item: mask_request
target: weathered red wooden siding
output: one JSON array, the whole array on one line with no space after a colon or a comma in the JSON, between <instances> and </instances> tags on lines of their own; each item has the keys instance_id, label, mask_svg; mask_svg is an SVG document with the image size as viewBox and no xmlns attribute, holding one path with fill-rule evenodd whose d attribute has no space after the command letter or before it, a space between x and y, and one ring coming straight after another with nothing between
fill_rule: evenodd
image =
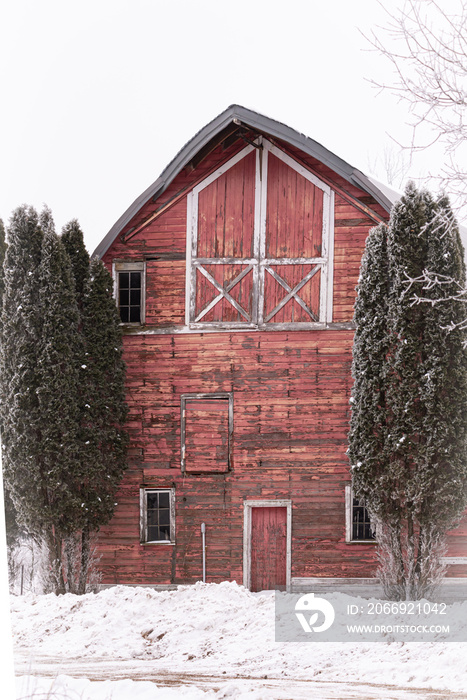
<instances>
[{"instance_id":1,"label":"weathered red wooden siding","mask_svg":"<svg viewBox=\"0 0 467 700\"><path fill-rule=\"evenodd\" d=\"M371 218L363 213L359 212L340 195L335 196L335 221L334 275L333 308L333 321L338 322L346 322L353 319L353 310L361 259L369 229L376 224Z\"/></svg>"},{"instance_id":2,"label":"weathered red wooden siding","mask_svg":"<svg viewBox=\"0 0 467 700\"><path fill-rule=\"evenodd\" d=\"M200 192L199 197L198 244L197 253L199 257L230 257L247 258L253 256L253 249L255 174L255 153L251 152Z\"/></svg>"},{"instance_id":3,"label":"weathered red wooden siding","mask_svg":"<svg viewBox=\"0 0 467 700\"><path fill-rule=\"evenodd\" d=\"M166 583L198 580L201 575L200 523L207 523L207 577L211 582L231 578L242 581L243 543L243 500L286 498L293 500L292 533L292 576L358 576L371 574L372 545L345 545L344 485L349 481L346 442L349 411L351 331L287 332L193 334L125 337L130 413L129 427L132 447L131 466L124 479L115 518L103 531L105 546L101 562L106 582ZM234 391L234 427L233 470L226 474L180 475L180 394L204 392ZM143 485L164 488L176 486L176 545L140 545L139 540L139 487Z\"/></svg>"},{"instance_id":4,"label":"weathered red wooden siding","mask_svg":"<svg viewBox=\"0 0 467 700\"><path fill-rule=\"evenodd\" d=\"M297 172L291 168L271 153L268 158L268 193L266 227L266 257L271 258L287 257L291 258L310 257L321 257L322 250L323 192Z\"/></svg>"},{"instance_id":5,"label":"weathered red wooden siding","mask_svg":"<svg viewBox=\"0 0 467 700\"><path fill-rule=\"evenodd\" d=\"M101 530L100 547L103 583L133 583L161 584L198 581L202 571L200 524L206 522L207 581L242 580L244 500L292 499L292 577L324 576L347 577L371 576L375 569L373 545L345 543L344 486L350 481L346 454L349 407L352 330L180 333L185 321L185 264L188 190L245 146L239 141L224 151L219 146L193 172L180 172L158 202L147 203L124 231L139 227L162 204L177 196L177 201L128 240L117 239L104 258L109 267L113 260L147 260L146 331L172 328L173 333L150 335L130 331L124 338L128 390L130 446L128 470L120 488L117 510L110 524ZM231 472L214 474L180 474L180 402L182 393L234 392L234 427L233 466ZM368 229L375 223L365 208L385 214L372 199L311 158L288 147L288 152L339 188L335 200L334 301L333 322L351 322L360 262ZM237 184L246 194L242 206L226 209L222 203L222 181L205 194L211 196L211 212L220 226L216 239L217 251L249 256L253 205L251 195L253 153L237 170ZM141 545L139 539L139 490L141 486L176 489L176 544ZM314 251L321 245L315 222L310 221L307 235L300 239L287 229L292 210L283 209L277 225L285 228L275 243L268 237L275 255L287 239L290 251ZM319 191L298 177L289 181L289 171L271 157L272 168L287 186L275 192L285 208L295 201L292 190L318 203L313 216L319 211ZM450 556L465 556L466 525L452 534ZM212 265L221 282L235 271ZM310 288L308 302L316 306L318 277ZM466 567L452 566L454 575L465 575ZM241 237L233 233L240 222L244 222ZM295 223L301 226L302 214L294 210ZM267 309L275 307L272 289ZM242 294L251 294L246 279ZM201 234L201 245L209 245ZM307 267L296 274L306 274Z\"/></svg>"},{"instance_id":6,"label":"weathered red wooden siding","mask_svg":"<svg viewBox=\"0 0 467 700\"><path fill-rule=\"evenodd\" d=\"M146 273L147 286L146 297L146 324L161 327L175 325L183 325L185 321L185 277L186 271L185 260L165 261L148 261Z\"/></svg>"}]
</instances>

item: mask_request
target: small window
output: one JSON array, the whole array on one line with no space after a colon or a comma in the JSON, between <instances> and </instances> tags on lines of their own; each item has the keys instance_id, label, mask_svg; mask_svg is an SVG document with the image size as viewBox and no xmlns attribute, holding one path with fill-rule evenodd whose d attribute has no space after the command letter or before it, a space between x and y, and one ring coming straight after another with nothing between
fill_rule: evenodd
<instances>
[{"instance_id":1,"label":"small window","mask_svg":"<svg viewBox=\"0 0 467 700\"><path fill-rule=\"evenodd\" d=\"M114 264L116 289L115 287L115 292L120 318L122 324L134 324L141 325L144 321L144 297L145 275L144 262L118 262Z\"/></svg>"},{"instance_id":2,"label":"small window","mask_svg":"<svg viewBox=\"0 0 467 700\"><path fill-rule=\"evenodd\" d=\"M119 306L120 316L122 323L141 323L141 272L119 272Z\"/></svg>"},{"instance_id":3,"label":"small window","mask_svg":"<svg viewBox=\"0 0 467 700\"><path fill-rule=\"evenodd\" d=\"M174 489L141 489L140 497L141 503L141 543L174 543Z\"/></svg>"},{"instance_id":4,"label":"small window","mask_svg":"<svg viewBox=\"0 0 467 700\"><path fill-rule=\"evenodd\" d=\"M190 394L182 395L181 402L181 465L182 473L227 472L231 467L232 461L231 457L233 426L233 395L228 393L217 394Z\"/></svg>"},{"instance_id":5,"label":"small window","mask_svg":"<svg viewBox=\"0 0 467 700\"><path fill-rule=\"evenodd\" d=\"M368 542L375 541L375 533L363 498L357 498L354 494L351 485L346 485L346 542Z\"/></svg>"}]
</instances>

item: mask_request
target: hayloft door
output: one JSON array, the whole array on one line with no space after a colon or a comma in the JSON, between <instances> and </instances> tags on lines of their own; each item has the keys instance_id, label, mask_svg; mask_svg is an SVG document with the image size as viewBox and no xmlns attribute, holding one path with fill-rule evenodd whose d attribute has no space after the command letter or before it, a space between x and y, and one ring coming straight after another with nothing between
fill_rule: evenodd
<instances>
[{"instance_id":1,"label":"hayloft door","mask_svg":"<svg viewBox=\"0 0 467 700\"><path fill-rule=\"evenodd\" d=\"M287 507L253 507L251 511L251 590L255 591L276 589L281 590L286 590L286 574L287 566L286 562L287 544Z\"/></svg>"}]
</instances>

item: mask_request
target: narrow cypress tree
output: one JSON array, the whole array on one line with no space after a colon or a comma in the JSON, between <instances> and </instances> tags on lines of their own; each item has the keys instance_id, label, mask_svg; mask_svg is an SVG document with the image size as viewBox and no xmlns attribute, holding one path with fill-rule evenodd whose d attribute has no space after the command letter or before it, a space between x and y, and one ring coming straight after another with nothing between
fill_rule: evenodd
<instances>
[{"instance_id":1,"label":"narrow cypress tree","mask_svg":"<svg viewBox=\"0 0 467 700\"><path fill-rule=\"evenodd\" d=\"M5 520L6 526L6 532L8 551L18 542L21 534L21 528L18 526L15 507L11 498L5 479L3 484L4 494ZM5 285L4 282L4 272L3 268L7 247L4 224L2 219L0 219L0 336L1 334L1 310L3 303L3 297Z\"/></svg>"},{"instance_id":2,"label":"narrow cypress tree","mask_svg":"<svg viewBox=\"0 0 467 700\"><path fill-rule=\"evenodd\" d=\"M90 263L89 276L85 287L82 320L82 332L86 351L81 385L82 397L81 440L83 445L81 459L84 476L80 492L82 501L85 505L85 516L82 526L81 557L81 574L78 593L84 593L87 567L89 560L89 547L91 535L110 520L115 508L115 497L126 466L127 435L123 428L127 413L125 398L125 367L122 357L122 337L118 314L113 295L113 280L102 262L95 258Z\"/></svg>"},{"instance_id":3,"label":"narrow cypress tree","mask_svg":"<svg viewBox=\"0 0 467 700\"><path fill-rule=\"evenodd\" d=\"M39 278L40 288L40 308L43 324L38 350L38 394L40 414L40 452L37 456L36 471L40 484L42 497L31 509L43 533L48 549L54 589L58 592L65 592L62 559L62 540L80 525L81 501L77 485L80 481L79 458L80 365L83 356L82 341L79 331L79 316L69 258L60 239L50 228L44 236Z\"/></svg>"},{"instance_id":4,"label":"narrow cypress tree","mask_svg":"<svg viewBox=\"0 0 467 700\"><path fill-rule=\"evenodd\" d=\"M93 466L88 463L86 439L83 429L83 418L86 413L83 401L83 393L80 386L80 412L78 420L78 426L80 445L80 450L76 458L74 473L77 477L75 488L76 493L80 494L81 508L81 516L75 530L66 537L64 550L65 564L67 575L67 588L70 592L78 594L86 592L86 585L88 576L91 572L92 565L90 547L90 531L88 525L89 510L86 501L86 486L89 480L88 471ZM82 231L77 220L73 219L62 228L61 239L70 259L79 313L79 328L83 345L85 340L82 335L83 325L83 318L84 292L89 275L89 255L84 244L84 239ZM85 369L84 357L81 363L81 375Z\"/></svg>"},{"instance_id":5,"label":"narrow cypress tree","mask_svg":"<svg viewBox=\"0 0 467 700\"><path fill-rule=\"evenodd\" d=\"M76 470L80 477L76 487L82 506L80 525L73 535L68 538L66 548L70 591L84 594L91 561L91 540L101 526L110 520L115 506L115 494L126 466L126 435L122 429L126 414L124 383L124 365L122 359L122 339L118 315L112 293L113 287L112 278L99 260L90 261L84 245L82 232L77 221L73 220L62 229L62 240L71 259L80 315L80 328L86 353L82 366L81 379L80 453Z\"/></svg>"},{"instance_id":6,"label":"narrow cypress tree","mask_svg":"<svg viewBox=\"0 0 467 700\"><path fill-rule=\"evenodd\" d=\"M70 258L75 286L79 309L82 310L82 306L85 286L88 278L89 268L89 255L84 244L83 234L81 229L77 220L73 219L62 228L61 239Z\"/></svg>"},{"instance_id":7,"label":"narrow cypress tree","mask_svg":"<svg viewBox=\"0 0 467 700\"><path fill-rule=\"evenodd\" d=\"M386 595L392 598L418 598L431 593L442 573L441 557L447 530L454 526L465 506L467 483L466 447L467 429L467 381L465 335L460 326L462 310L455 293L465 281L465 271L457 229L446 198L435 203L427 192L418 192L411 183L400 201L394 206L387 232L387 248L374 242L385 237L385 227L378 227L369 237L362 269L355 314L357 326L354 349L354 387L349 451L355 488L365 499L379 530L380 572ZM377 324L382 309L386 314L386 324ZM427 281L441 277L444 283L425 285Z\"/></svg>"},{"instance_id":8,"label":"narrow cypress tree","mask_svg":"<svg viewBox=\"0 0 467 700\"><path fill-rule=\"evenodd\" d=\"M49 560L50 586L58 593L65 591L62 561L62 538L76 526L81 505L75 486L78 477L74 469L79 448L79 377L82 343L78 330L79 318L69 259L60 240L55 233L51 212L46 207L39 216L31 207L21 207L13 213L9 233L9 245L5 263L5 289L2 316L2 338L0 358L5 481L21 526L36 542L46 545Z\"/></svg>"},{"instance_id":9,"label":"narrow cypress tree","mask_svg":"<svg viewBox=\"0 0 467 700\"><path fill-rule=\"evenodd\" d=\"M39 310L39 269L43 234L39 224L39 218L34 208L23 206L13 212L8 232L9 243L4 264L4 292L1 324L2 328L2 341L0 351L0 377L1 413L4 478L21 526L37 539L41 537L35 519L30 517L27 504L39 499L40 486L33 477L38 449L38 425L39 417L37 363L37 350L41 332L41 318Z\"/></svg>"},{"instance_id":10,"label":"narrow cypress tree","mask_svg":"<svg viewBox=\"0 0 467 700\"><path fill-rule=\"evenodd\" d=\"M92 509L94 514L90 519L90 524L100 525L109 520L113 513L115 493L126 467L126 454L127 436L122 427L126 419L127 411L125 400L125 367L122 357L122 337L118 314L113 295L113 279L101 261L95 258L90 263L90 273L84 296L83 326L86 354L83 386L83 396L85 415L84 425L90 452L96 462L94 486L90 489L90 496L95 497Z\"/></svg>"},{"instance_id":11,"label":"narrow cypress tree","mask_svg":"<svg viewBox=\"0 0 467 700\"><path fill-rule=\"evenodd\" d=\"M387 331L388 301L387 228L383 223L369 232L365 250L362 260L355 313L355 321L357 328L354 341L352 373L354 378L354 384L351 401L352 406L349 455L353 469L353 486L355 491L376 509L381 512L387 487L386 481L386 392L385 361L389 346L389 337Z\"/></svg>"},{"instance_id":12,"label":"narrow cypress tree","mask_svg":"<svg viewBox=\"0 0 467 700\"><path fill-rule=\"evenodd\" d=\"M4 277L3 268L7 247L4 224L2 219L0 219L0 310L3 304L4 282Z\"/></svg>"},{"instance_id":13,"label":"narrow cypress tree","mask_svg":"<svg viewBox=\"0 0 467 700\"><path fill-rule=\"evenodd\" d=\"M126 415L121 329L112 291L112 279L102 264L96 260L90 266L79 224L74 220L64 228L64 240L56 236L51 211L45 208L39 217L32 208L21 207L13 214L9 231L10 244L5 263L5 290L1 322L3 330L0 357L1 420L3 427L5 481L21 525L37 542L46 545L51 588L57 592L85 592L89 565L91 536L112 517L116 494L126 463L127 436L122 428Z\"/></svg>"},{"instance_id":14,"label":"narrow cypress tree","mask_svg":"<svg viewBox=\"0 0 467 700\"><path fill-rule=\"evenodd\" d=\"M420 282L414 284L411 299L426 299L417 304L424 312L425 330L419 365L419 439L414 471L412 492L414 496L413 508L418 530L418 540L415 536L416 570L414 574L423 586L428 586L434 559L433 553L437 551L439 558L443 552L442 544L445 532L459 520L466 505L467 467L467 355L465 348L466 334L461 328L466 306L458 301L459 288L465 288L465 266L458 228L447 198L442 196L436 204L434 214L426 233L427 243L427 262Z\"/></svg>"},{"instance_id":15,"label":"narrow cypress tree","mask_svg":"<svg viewBox=\"0 0 467 700\"><path fill-rule=\"evenodd\" d=\"M383 515L387 526L380 538L387 537L390 544L392 567L386 586L392 597L403 598L418 598L428 590L422 586L424 592L418 590L418 554L417 549L419 501L423 496L418 483L418 468L424 450L423 444L427 437L423 432L422 418L424 411L421 390L424 372L423 366L427 336L431 330L427 324L427 306L412 304L408 288L411 279L416 279L422 274L427 262L429 229L434 212L434 203L428 192L419 192L411 183L400 201L395 205L390 220L388 236L388 264L390 279L388 326L392 339L387 359L388 389L387 393L388 433L387 449L390 497ZM384 583L386 569L381 566L381 574ZM439 549L437 545L432 551L434 560Z\"/></svg>"}]
</instances>

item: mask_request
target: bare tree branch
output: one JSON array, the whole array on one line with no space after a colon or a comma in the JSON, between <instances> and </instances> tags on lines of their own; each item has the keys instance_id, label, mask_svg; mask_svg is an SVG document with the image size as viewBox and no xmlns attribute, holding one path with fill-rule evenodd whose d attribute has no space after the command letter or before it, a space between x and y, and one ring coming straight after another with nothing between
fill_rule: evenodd
<instances>
[{"instance_id":1,"label":"bare tree branch","mask_svg":"<svg viewBox=\"0 0 467 700\"><path fill-rule=\"evenodd\" d=\"M411 143L407 146L412 152L429 149L435 145L444 147L446 158L445 166L437 173L430 173L430 177L443 189L449 190L458 212L467 210L467 114L467 0L457 0L449 11L436 0L404 0L398 14L394 16L380 3L388 15L388 24L373 31L367 38L375 49L389 61L394 71L393 80L387 83L376 79L370 81L380 90L389 90L407 105L412 131Z\"/></svg>"}]
</instances>

